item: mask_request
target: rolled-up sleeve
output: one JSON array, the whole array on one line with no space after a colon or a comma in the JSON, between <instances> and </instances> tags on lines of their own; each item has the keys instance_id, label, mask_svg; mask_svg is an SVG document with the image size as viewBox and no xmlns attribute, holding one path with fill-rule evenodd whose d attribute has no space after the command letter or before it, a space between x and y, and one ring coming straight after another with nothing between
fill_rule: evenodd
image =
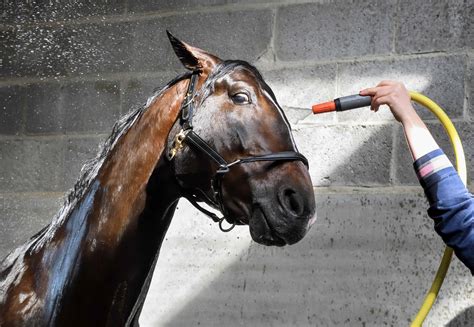
<instances>
[{"instance_id":1,"label":"rolled-up sleeve","mask_svg":"<svg viewBox=\"0 0 474 327\"><path fill-rule=\"evenodd\" d=\"M450 162L441 149L437 149L420 158L414 162L415 171L428 199L430 206L428 210L428 214L434 221L435 230L442 238L447 245L453 249L457 257L470 269L474 276L474 199L462 182L458 174Z\"/></svg>"}]
</instances>

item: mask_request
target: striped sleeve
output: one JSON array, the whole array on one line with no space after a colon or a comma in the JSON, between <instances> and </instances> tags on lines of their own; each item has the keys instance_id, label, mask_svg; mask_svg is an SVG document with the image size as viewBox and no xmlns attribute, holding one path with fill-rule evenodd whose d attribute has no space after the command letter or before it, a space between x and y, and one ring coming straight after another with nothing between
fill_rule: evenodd
<instances>
[{"instance_id":1,"label":"striped sleeve","mask_svg":"<svg viewBox=\"0 0 474 327\"><path fill-rule=\"evenodd\" d=\"M432 185L437 183L443 179L452 176L460 180L459 176L450 161L441 149L437 149L417 159L414 163L414 168L420 183L424 189L430 203L438 200L439 198L435 192L430 192Z\"/></svg>"},{"instance_id":2,"label":"striped sleeve","mask_svg":"<svg viewBox=\"0 0 474 327\"><path fill-rule=\"evenodd\" d=\"M445 243L453 249L457 256L471 271L474 276L474 199L461 180L455 169L441 150L438 149L431 152L415 161L414 167L420 182L430 203L428 214L433 220L435 224L435 230L443 239Z\"/></svg>"},{"instance_id":3,"label":"striped sleeve","mask_svg":"<svg viewBox=\"0 0 474 327\"><path fill-rule=\"evenodd\" d=\"M446 168L452 167L452 165L448 158L439 150L435 152L433 157L427 157L425 163L418 162L419 166L415 169L417 170L417 175L419 179L425 179L433 174L438 172Z\"/></svg>"}]
</instances>

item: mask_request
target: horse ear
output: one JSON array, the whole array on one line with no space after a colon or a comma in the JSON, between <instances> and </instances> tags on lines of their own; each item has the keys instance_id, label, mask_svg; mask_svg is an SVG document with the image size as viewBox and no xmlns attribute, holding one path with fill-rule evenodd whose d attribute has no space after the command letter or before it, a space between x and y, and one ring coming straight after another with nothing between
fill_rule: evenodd
<instances>
[{"instance_id":1,"label":"horse ear","mask_svg":"<svg viewBox=\"0 0 474 327\"><path fill-rule=\"evenodd\" d=\"M205 51L189 45L187 43L183 42L176 38L167 30L167 34L172 46L174 51L182 63L187 69L192 70L210 70L217 64L222 61L217 57Z\"/></svg>"}]
</instances>

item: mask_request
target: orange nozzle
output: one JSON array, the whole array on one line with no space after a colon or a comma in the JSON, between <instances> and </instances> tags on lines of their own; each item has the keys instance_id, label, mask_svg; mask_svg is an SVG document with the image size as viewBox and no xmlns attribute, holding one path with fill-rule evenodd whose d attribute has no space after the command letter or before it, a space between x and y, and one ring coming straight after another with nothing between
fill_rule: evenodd
<instances>
[{"instance_id":1,"label":"orange nozzle","mask_svg":"<svg viewBox=\"0 0 474 327\"><path fill-rule=\"evenodd\" d=\"M312 106L312 110L314 114L317 114L327 112L335 111L336 109L336 105L334 101L329 101L331 102L320 103L322 104L316 104Z\"/></svg>"}]
</instances>

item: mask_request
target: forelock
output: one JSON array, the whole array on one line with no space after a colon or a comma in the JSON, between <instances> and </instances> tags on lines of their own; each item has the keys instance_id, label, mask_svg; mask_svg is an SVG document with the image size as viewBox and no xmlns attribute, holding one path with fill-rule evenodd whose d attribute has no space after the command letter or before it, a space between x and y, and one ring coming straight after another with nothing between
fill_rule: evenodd
<instances>
[{"instance_id":1,"label":"forelock","mask_svg":"<svg viewBox=\"0 0 474 327\"><path fill-rule=\"evenodd\" d=\"M257 82L259 86L267 91L271 95L276 103L276 99L273 93L268 85L266 84L257 68L245 61L239 60L225 60L216 65L209 75L200 91L201 95L200 100L200 104L209 96L214 92L214 86L216 82L221 78L229 74L235 70L240 69L246 70L251 73Z\"/></svg>"}]
</instances>

